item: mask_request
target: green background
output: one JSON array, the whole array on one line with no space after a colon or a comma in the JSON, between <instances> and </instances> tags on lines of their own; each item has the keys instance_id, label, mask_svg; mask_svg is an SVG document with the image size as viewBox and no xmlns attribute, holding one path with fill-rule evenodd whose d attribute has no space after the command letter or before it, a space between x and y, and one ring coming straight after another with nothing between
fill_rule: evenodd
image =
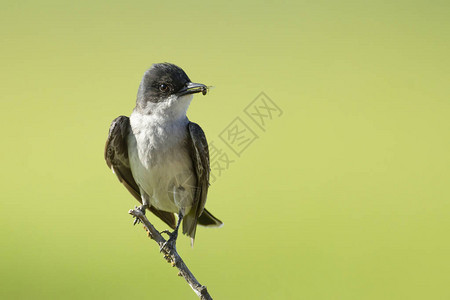
<instances>
[{"instance_id":1,"label":"green background","mask_svg":"<svg viewBox=\"0 0 450 300\"><path fill-rule=\"evenodd\" d=\"M142 73L154 62L170 61L184 68L192 80L217 87L205 97L196 96L188 112L190 119L202 125L209 139L224 147L218 136L236 116L245 117L243 110L262 90L285 112L268 123L265 133L248 121L259 137L211 186L207 207L226 223L222 229L199 229L193 250L185 236L179 236L178 249L190 268L216 299L449 299L450 260L449 153L450 147L449 56L449 1L268 1L260 2L222 1L186 1L169 3L146 1L42 1L2 1L0 10L1 122L0 298L7 299L131 299L135 298L197 299L189 287L166 262L140 226L133 227L127 211L137 203L106 166L102 152L111 120L121 114L130 115ZM152 218L160 231L166 226Z\"/></svg>"}]
</instances>

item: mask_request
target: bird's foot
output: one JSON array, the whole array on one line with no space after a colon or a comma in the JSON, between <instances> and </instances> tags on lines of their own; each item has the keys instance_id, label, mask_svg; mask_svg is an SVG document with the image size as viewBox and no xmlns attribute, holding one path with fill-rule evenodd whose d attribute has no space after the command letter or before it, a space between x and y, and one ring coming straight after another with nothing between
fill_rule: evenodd
<instances>
[{"instance_id":1,"label":"bird's foot","mask_svg":"<svg viewBox=\"0 0 450 300\"><path fill-rule=\"evenodd\" d=\"M160 232L161 236L163 233L167 234L170 238L171 232L168 230L164 230Z\"/></svg>"},{"instance_id":2,"label":"bird's foot","mask_svg":"<svg viewBox=\"0 0 450 300\"><path fill-rule=\"evenodd\" d=\"M169 235L169 239L160 247L160 251L161 253L164 249L168 252L172 252L171 251L176 249L176 242L178 234L178 232L176 229L175 231L171 233L166 230L161 233L166 233Z\"/></svg>"},{"instance_id":3,"label":"bird's foot","mask_svg":"<svg viewBox=\"0 0 450 300\"><path fill-rule=\"evenodd\" d=\"M140 205L139 207L135 207L135 210L139 210L144 216L146 211L146 206L144 205ZM135 225L141 223L141 220L137 217L134 216L135 220L134 219L133 225Z\"/></svg>"}]
</instances>

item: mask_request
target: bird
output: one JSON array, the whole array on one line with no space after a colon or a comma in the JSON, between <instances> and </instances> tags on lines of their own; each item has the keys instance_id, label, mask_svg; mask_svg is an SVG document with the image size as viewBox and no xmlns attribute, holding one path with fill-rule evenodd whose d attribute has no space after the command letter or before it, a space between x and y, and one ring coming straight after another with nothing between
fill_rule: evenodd
<instances>
[{"instance_id":1,"label":"bird","mask_svg":"<svg viewBox=\"0 0 450 300\"><path fill-rule=\"evenodd\" d=\"M110 126L104 153L107 165L125 187L141 204L138 208L143 214L148 210L165 222L173 231L169 233L169 238L163 246L175 247L179 228L182 222L183 233L190 238L192 247L196 234L197 225L212 227L221 227L223 222L210 213L205 207L209 185L210 169L208 143L204 132L199 125L189 120L186 114L195 93L206 95L208 89L206 85L192 82L182 68L172 63L156 63L146 70L140 83L136 99L136 105L129 117L122 115L113 120ZM140 222L136 217L134 224ZM175 213L179 221L175 222Z\"/></svg>"}]
</instances>

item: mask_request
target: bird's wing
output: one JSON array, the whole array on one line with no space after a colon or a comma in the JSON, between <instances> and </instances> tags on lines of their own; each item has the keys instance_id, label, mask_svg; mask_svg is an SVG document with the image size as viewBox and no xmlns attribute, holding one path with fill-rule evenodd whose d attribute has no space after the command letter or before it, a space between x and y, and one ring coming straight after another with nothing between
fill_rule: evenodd
<instances>
[{"instance_id":1,"label":"bird's wing","mask_svg":"<svg viewBox=\"0 0 450 300\"><path fill-rule=\"evenodd\" d=\"M185 222L183 225L183 232L194 238L195 236L197 222L204 209L206 201L209 184L210 171L209 152L206 137L200 126L196 123L190 122L188 125L189 139L191 146L191 155L194 169L197 179L197 183L195 191L192 212L185 218Z\"/></svg>"},{"instance_id":2,"label":"bird's wing","mask_svg":"<svg viewBox=\"0 0 450 300\"><path fill-rule=\"evenodd\" d=\"M106 142L104 155L107 164L117 176L119 180L136 199L140 202L142 202L139 188L133 177L130 167L128 153L127 137L130 130L130 125L129 118L125 116L120 116L113 120L109 130L108 138ZM173 213L166 212L158 210L154 207L150 207L149 210L157 216L172 228L175 229L175 218Z\"/></svg>"}]
</instances>

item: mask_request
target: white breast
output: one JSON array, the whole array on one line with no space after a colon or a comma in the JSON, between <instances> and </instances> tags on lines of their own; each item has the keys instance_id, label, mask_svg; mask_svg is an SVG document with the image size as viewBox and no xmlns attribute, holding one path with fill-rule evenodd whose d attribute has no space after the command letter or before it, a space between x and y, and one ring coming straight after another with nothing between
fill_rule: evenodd
<instances>
[{"instance_id":1,"label":"white breast","mask_svg":"<svg viewBox=\"0 0 450 300\"><path fill-rule=\"evenodd\" d=\"M130 117L130 121L132 132L129 136L128 143L130 166L133 176L139 187L145 191L150 197L150 204L161 210L178 213L181 207L187 214L191 206L196 182L196 178L193 171L192 160L189 154L187 140L187 125L189 121L187 117L174 121L166 121L156 115L145 115L134 111Z\"/></svg>"}]
</instances>

